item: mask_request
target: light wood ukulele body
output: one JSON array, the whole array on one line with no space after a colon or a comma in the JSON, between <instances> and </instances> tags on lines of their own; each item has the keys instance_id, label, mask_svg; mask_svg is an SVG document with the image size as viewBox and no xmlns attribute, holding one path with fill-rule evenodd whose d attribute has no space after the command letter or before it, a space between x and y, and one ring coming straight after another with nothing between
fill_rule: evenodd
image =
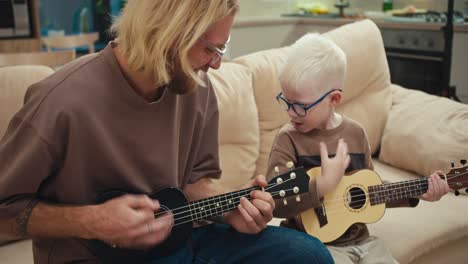
<instances>
[{"instance_id":1,"label":"light wood ukulele body","mask_svg":"<svg viewBox=\"0 0 468 264\"><path fill-rule=\"evenodd\" d=\"M333 191L327 194L323 199L322 206L304 211L300 216L306 232L326 243L334 240L338 238L354 223L370 223L378 221L385 214L386 203L420 195L426 192L428 188L428 182L426 177L422 177L418 179L405 181L394 183L387 183L383 184L379 175L374 171L365 169L354 172L350 175L344 176L340 182ZM446 179L451 189L458 190L467 186L468 170L468 166L452 170L444 177L440 177ZM306 172L310 177L321 177L321 168L317 167Z\"/></svg>"}]
</instances>

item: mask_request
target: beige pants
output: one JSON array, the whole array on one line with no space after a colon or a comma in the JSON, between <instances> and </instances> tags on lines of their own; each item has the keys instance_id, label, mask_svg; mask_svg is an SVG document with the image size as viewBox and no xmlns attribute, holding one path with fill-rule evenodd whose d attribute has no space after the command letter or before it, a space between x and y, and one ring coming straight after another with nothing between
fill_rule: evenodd
<instances>
[{"instance_id":1,"label":"beige pants","mask_svg":"<svg viewBox=\"0 0 468 264\"><path fill-rule=\"evenodd\" d=\"M361 242L354 245L346 246L327 246L336 264L399 264L392 256L390 251L386 247L382 240L374 236L370 236L369 238Z\"/></svg>"}]
</instances>

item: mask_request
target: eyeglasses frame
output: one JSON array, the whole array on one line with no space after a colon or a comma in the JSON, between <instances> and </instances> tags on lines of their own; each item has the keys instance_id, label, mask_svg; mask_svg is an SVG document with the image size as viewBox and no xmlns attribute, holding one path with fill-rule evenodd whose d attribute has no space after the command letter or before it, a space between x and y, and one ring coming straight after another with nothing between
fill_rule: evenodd
<instances>
[{"instance_id":1,"label":"eyeglasses frame","mask_svg":"<svg viewBox=\"0 0 468 264\"><path fill-rule=\"evenodd\" d=\"M332 89L326 93L321 97L319 99L312 103L307 106L303 104L299 103L289 103L287 99L283 97L282 96L282 92L281 92L276 96L276 100L281 104L280 100L284 101L288 107L289 108L285 111L289 111L292 108L295 113L299 116L301 117L305 117L307 114L307 110L308 110L315 106L325 99L329 94L335 91L339 91L342 92L342 89ZM303 109L304 109L304 115L300 115L296 110L294 106L295 105L296 105Z\"/></svg>"}]
</instances>

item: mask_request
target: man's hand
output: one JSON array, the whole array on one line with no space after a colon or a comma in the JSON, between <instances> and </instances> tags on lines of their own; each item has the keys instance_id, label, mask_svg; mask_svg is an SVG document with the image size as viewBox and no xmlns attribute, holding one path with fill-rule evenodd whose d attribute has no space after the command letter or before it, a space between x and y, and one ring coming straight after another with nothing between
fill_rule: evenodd
<instances>
[{"instance_id":1,"label":"man's hand","mask_svg":"<svg viewBox=\"0 0 468 264\"><path fill-rule=\"evenodd\" d=\"M322 167L322 177L317 178L317 190L320 197L322 197L330 191L333 190L340 181L344 174L346 169L349 165L350 161L350 157L348 151L347 143L345 143L343 139L340 139L337 148L336 153L334 158L328 158L328 152L327 147L324 142L320 142L321 165Z\"/></svg>"},{"instance_id":2,"label":"man's hand","mask_svg":"<svg viewBox=\"0 0 468 264\"><path fill-rule=\"evenodd\" d=\"M155 214L160 210L160 205L158 201L152 200L147 195L124 195L124 196L113 199L101 204L92 207L89 221L90 225L88 228L91 238L95 238L106 242L110 245L124 248L145 249L151 248L164 241L170 233L173 225L173 215L168 213L155 218Z\"/></svg>"},{"instance_id":3,"label":"man's hand","mask_svg":"<svg viewBox=\"0 0 468 264\"><path fill-rule=\"evenodd\" d=\"M249 234L256 234L266 228L267 224L272 218L275 205L274 201L270 193L257 190L250 192L252 198L250 201L243 197L240 199L240 203L237 210L225 214L225 222L230 225L239 232ZM265 187L267 186L267 182L264 176L260 175L242 187L245 188L256 186Z\"/></svg>"},{"instance_id":4,"label":"man's hand","mask_svg":"<svg viewBox=\"0 0 468 264\"><path fill-rule=\"evenodd\" d=\"M435 171L428 179L428 188L427 192L420 196L418 197L421 199L427 201L436 201L440 200L442 196L443 196L449 192L449 188L448 183L439 177L444 175L445 174L441 171Z\"/></svg>"}]
</instances>

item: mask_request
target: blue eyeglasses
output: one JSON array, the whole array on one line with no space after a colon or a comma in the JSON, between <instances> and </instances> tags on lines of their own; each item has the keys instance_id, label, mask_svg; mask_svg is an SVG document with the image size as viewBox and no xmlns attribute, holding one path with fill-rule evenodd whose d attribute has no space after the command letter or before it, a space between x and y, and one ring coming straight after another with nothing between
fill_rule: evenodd
<instances>
[{"instance_id":1,"label":"blue eyeglasses","mask_svg":"<svg viewBox=\"0 0 468 264\"><path fill-rule=\"evenodd\" d=\"M282 106L285 111L289 111L292 108L297 115L301 117L307 116L306 115L308 110L313 107L320 103L322 101L331 93L335 91L339 91L342 92L342 90L340 89L332 89L317 100L307 106L303 104L297 103L289 103L287 99L283 97L282 96L282 92L279 93L276 97L276 99L281 106Z\"/></svg>"}]
</instances>

